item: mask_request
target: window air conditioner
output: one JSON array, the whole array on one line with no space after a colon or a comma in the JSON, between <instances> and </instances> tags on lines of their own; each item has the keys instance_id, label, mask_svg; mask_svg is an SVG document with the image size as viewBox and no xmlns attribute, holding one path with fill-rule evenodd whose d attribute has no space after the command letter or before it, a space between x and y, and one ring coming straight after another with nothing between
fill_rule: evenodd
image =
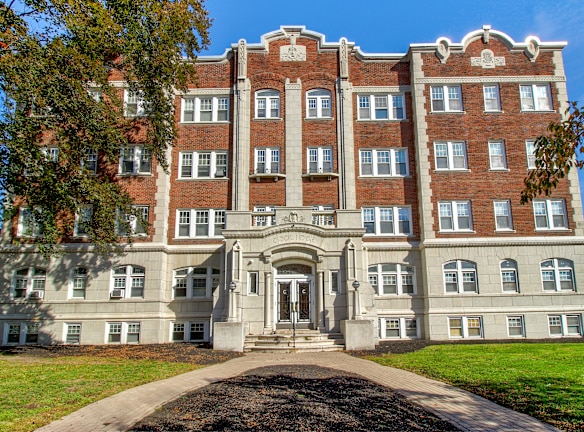
<instances>
[{"instance_id":1,"label":"window air conditioner","mask_svg":"<svg viewBox=\"0 0 584 432\"><path fill-rule=\"evenodd\" d=\"M44 294L43 291L32 291L29 296L31 298L38 299L42 299Z\"/></svg>"},{"instance_id":2,"label":"window air conditioner","mask_svg":"<svg viewBox=\"0 0 584 432\"><path fill-rule=\"evenodd\" d=\"M120 298L124 297L124 290L122 289L114 289L110 294L110 298Z\"/></svg>"}]
</instances>

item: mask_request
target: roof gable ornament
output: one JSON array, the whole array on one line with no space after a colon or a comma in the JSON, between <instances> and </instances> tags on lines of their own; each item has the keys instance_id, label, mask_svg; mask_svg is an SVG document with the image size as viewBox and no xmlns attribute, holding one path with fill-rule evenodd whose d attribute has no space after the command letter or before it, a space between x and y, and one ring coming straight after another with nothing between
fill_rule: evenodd
<instances>
[{"instance_id":1,"label":"roof gable ornament","mask_svg":"<svg viewBox=\"0 0 584 432\"><path fill-rule=\"evenodd\" d=\"M441 63L445 64L447 60L450 55L450 43L448 39L444 38L440 38L437 42L436 52L436 55L441 62Z\"/></svg>"},{"instance_id":2,"label":"roof gable ornament","mask_svg":"<svg viewBox=\"0 0 584 432\"><path fill-rule=\"evenodd\" d=\"M286 35L290 41L290 45L280 46L280 61L306 61L306 47L302 45L296 45L296 40L299 36L299 33L290 33Z\"/></svg>"},{"instance_id":3,"label":"roof gable ornament","mask_svg":"<svg viewBox=\"0 0 584 432\"><path fill-rule=\"evenodd\" d=\"M488 44L489 42L490 33L491 27L490 25L483 25L483 43Z\"/></svg>"},{"instance_id":4,"label":"roof gable ornament","mask_svg":"<svg viewBox=\"0 0 584 432\"><path fill-rule=\"evenodd\" d=\"M505 66L505 57L495 57L494 52L488 49L486 49L481 52L481 57L471 57L471 66L479 66L485 69L489 69L494 68L497 66Z\"/></svg>"},{"instance_id":5,"label":"roof gable ornament","mask_svg":"<svg viewBox=\"0 0 584 432\"><path fill-rule=\"evenodd\" d=\"M539 54L540 50L539 46L539 42L536 38L532 37L533 38L528 38L528 40L526 40L527 44L527 45L524 52L526 56L530 59L531 62L535 62L535 61Z\"/></svg>"}]
</instances>

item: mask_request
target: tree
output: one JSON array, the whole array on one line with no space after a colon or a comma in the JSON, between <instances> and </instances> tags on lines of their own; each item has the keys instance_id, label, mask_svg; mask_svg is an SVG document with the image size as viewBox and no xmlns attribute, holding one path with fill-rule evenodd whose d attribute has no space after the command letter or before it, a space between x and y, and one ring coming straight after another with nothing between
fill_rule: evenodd
<instances>
[{"instance_id":1,"label":"tree","mask_svg":"<svg viewBox=\"0 0 584 432\"><path fill-rule=\"evenodd\" d=\"M8 195L6 211L13 214L17 205L26 205L35 224L43 233L34 239L44 255L59 253L61 243L71 232L76 216L91 208L92 218L77 217L89 239L101 253L116 250L119 239L116 227L131 233L128 220L116 216L123 213L141 217L132 206L132 200L117 176L120 147L138 141L163 169L168 170L166 151L175 138L174 97L176 89L183 89L194 76L194 57L209 44L208 29L211 23L203 0L90 0L14 0L0 5L0 84L4 98L0 119L0 186ZM124 118L124 101L119 82L126 82L130 90L144 99L145 116ZM82 165L89 155L99 155L101 168L96 175ZM58 154L47 154L46 147L58 147Z\"/></svg>"},{"instance_id":2,"label":"tree","mask_svg":"<svg viewBox=\"0 0 584 432\"><path fill-rule=\"evenodd\" d=\"M535 142L535 169L531 170L524 181L525 187L521 195L521 203L526 203L543 194L549 196L559 183L561 179L565 177L573 167L584 168L584 161L578 159L578 155L584 153L584 107L578 109L577 102L572 102L570 106L566 111L566 119L558 123L552 122L548 127L548 135L538 137Z\"/></svg>"}]
</instances>

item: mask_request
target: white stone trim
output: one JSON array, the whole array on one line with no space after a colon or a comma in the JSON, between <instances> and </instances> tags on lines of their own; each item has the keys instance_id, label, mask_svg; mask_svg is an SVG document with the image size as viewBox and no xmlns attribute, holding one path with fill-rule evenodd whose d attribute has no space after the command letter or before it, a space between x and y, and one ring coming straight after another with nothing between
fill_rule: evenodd
<instances>
[{"instance_id":1,"label":"white stone trim","mask_svg":"<svg viewBox=\"0 0 584 432\"><path fill-rule=\"evenodd\" d=\"M353 86L352 89L353 93L403 93L412 91L410 85L398 85L396 86Z\"/></svg>"},{"instance_id":2,"label":"white stone trim","mask_svg":"<svg viewBox=\"0 0 584 432\"><path fill-rule=\"evenodd\" d=\"M567 78L563 75L559 75L547 76L549 75L535 76L527 75L525 76L491 76L471 77L467 76L455 77L423 77L414 79L414 84L463 84L486 83L522 83L543 82L547 83L552 82L565 82Z\"/></svg>"},{"instance_id":3,"label":"white stone trim","mask_svg":"<svg viewBox=\"0 0 584 432\"><path fill-rule=\"evenodd\" d=\"M231 88L189 88L186 92L182 91L176 91L176 96L187 96L208 95L230 95L234 93L234 90Z\"/></svg>"}]
</instances>

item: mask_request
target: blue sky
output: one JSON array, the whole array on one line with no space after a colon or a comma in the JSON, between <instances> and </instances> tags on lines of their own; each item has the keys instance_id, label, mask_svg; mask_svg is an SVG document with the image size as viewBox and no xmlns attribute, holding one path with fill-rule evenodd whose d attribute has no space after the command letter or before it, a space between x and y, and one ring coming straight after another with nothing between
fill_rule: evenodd
<instances>
[{"instance_id":1,"label":"blue sky","mask_svg":"<svg viewBox=\"0 0 584 432\"><path fill-rule=\"evenodd\" d=\"M563 52L568 85L568 99L577 101L584 106L584 0L493 0L481 1L459 0L409 0L402 2L394 0L363 0L359 2L343 0L300 0L279 2L272 0L207 0L206 5L214 21L211 31L212 46L202 55L218 55L242 38L249 43L258 43L262 34L278 29L282 25L304 25L309 29L324 34L327 41L338 41L341 37L345 37L366 52L388 52L405 53L411 43L435 42L438 37L445 36L456 42L460 42L464 35L487 24L509 35L516 41L524 41L527 36L534 35L545 41L567 41L568 45ZM580 191L584 193L584 172L580 171Z\"/></svg>"}]
</instances>

